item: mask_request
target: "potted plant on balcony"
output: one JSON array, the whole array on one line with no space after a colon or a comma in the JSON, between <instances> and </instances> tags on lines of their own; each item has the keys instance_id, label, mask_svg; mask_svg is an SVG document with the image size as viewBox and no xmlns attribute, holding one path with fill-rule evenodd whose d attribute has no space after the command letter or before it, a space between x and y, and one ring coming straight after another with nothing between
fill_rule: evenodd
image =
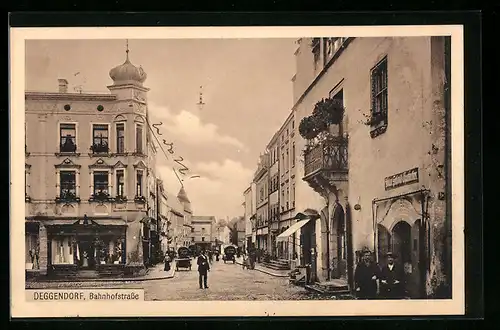
<instances>
[{"instance_id":1,"label":"potted plant on balcony","mask_svg":"<svg viewBox=\"0 0 500 330\"><path fill-rule=\"evenodd\" d=\"M70 190L62 190L59 197L56 197L56 203L79 202L80 202L80 200L76 195L75 193Z\"/></svg>"},{"instance_id":2,"label":"potted plant on balcony","mask_svg":"<svg viewBox=\"0 0 500 330\"><path fill-rule=\"evenodd\" d=\"M105 192L107 191L100 190L96 193L92 194L90 199L88 200L92 202L93 201L102 202L107 201L111 199L109 193Z\"/></svg>"},{"instance_id":3,"label":"potted plant on balcony","mask_svg":"<svg viewBox=\"0 0 500 330\"><path fill-rule=\"evenodd\" d=\"M341 123L344 115L344 108L341 103L337 100L333 98L327 98L323 99L316 103L312 114L317 122L318 128L324 130L328 129L328 126L333 124L337 124L337 125Z\"/></svg>"}]
</instances>

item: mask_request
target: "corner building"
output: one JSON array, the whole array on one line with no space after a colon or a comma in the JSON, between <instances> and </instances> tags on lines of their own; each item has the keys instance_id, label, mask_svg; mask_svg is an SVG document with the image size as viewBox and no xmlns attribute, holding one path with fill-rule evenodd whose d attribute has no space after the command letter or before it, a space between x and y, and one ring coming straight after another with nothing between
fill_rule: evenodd
<instances>
[{"instance_id":1,"label":"corner building","mask_svg":"<svg viewBox=\"0 0 500 330\"><path fill-rule=\"evenodd\" d=\"M303 118L311 115L316 103L324 98L334 98L344 106L345 112L341 122L329 128L330 138L322 141L305 139L299 136L296 141L298 150L297 173L296 203L296 211L313 217L301 229L303 251L317 281L326 282L332 279L345 280L352 289L354 271L362 249L366 247L375 252L375 259L383 266L386 252L391 251L397 255L397 260L406 270L408 295L413 298L451 297L451 281L450 146L449 142L450 112L450 66L449 37L379 37L369 38L302 38L296 54L297 72L294 83L296 129Z\"/></svg>"},{"instance_id":2,"label":"corner building","mask_svg":"<svg viewBox=\"0 0 500 330\"><path fill-rule=\"evenodd\" d=\"M147 76L143 69L130 63L128 49L125 62L110 70L109 75L113 82L107 94L68 93L68 81L59 78L59 92L25 92L26 136L26 157L25 165L26 187L26 270L42 274L72 276L84 272L96 275L140 274L152 250L149 246L151 229L156 227L156 220L148 212L149 189L154 167L155 151L148 128L147 97L148 89L143 84Z\"/></svg>"}]
</instances>

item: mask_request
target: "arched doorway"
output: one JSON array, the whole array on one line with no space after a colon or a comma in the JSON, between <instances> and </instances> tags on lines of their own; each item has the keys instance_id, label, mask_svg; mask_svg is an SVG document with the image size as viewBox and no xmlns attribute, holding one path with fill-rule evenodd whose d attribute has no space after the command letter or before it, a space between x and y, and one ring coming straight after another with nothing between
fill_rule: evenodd
<instances>
[{"instance_id":1,"label":"arched doorway","mask_svg":"<svg viewBox=\"0 0 500 330\"><path fill-rule=\"evenodd\" d=\"M395 253L399 261L403 265L411 262L412 258L412 242L411 238L412 230L411 226L405 221L400 221L392 228L392 238L393 236L392 245L392 252Z\"/></svg>"},{"instance_id":2,"label":"arched doorway","mask_svg":"<svg viewBox=\"0 0 500 330\"><path fill-rule=\"evenodd\" d=\"M347 243L346 226L344 209L341 204L337 203L335 206L331 220L330 242L331 252L332 252L330 257L332 261L332 278L346 278L347 274Z\"/></svg>"}]
</instances>

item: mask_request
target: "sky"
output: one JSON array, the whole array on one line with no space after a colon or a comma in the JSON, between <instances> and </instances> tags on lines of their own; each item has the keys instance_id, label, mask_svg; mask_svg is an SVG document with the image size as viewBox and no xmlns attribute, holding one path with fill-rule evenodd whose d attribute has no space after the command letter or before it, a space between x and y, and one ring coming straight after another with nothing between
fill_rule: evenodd
<instances>
[{"instance_id":1,"label":"sky","mask_svg":"<svg viewBox=\"0 0 500 330\"><path fill-rule=\"evenodd\" d=\"M257 165L258 159L275 132L280 128L293 106L292 87L291 79L295 72L294 52L297 46L294 39L181 39L145 40L129 40L129 59L134 65L142 67L148 76L144 84L148 89L148 111L151 123L163 123L159 128L162 135L158 138L174 143L174 157L182 157L189 168L183 183L196 215L213 215L219 218L243 216L243 192L249 185ZM69 92L73 91L75 86L82 86L83 92L108 92L106 86L113 84L109 74L110 69L125 62L126 40L31 40L26 42L26 90L54 92L58 89L58 77L69 80ZM164 181L165 189L176 195L181 186L172 169L179 166L160 151L157 160L157 172ZM204 107L200 109L197 104L199 100L200 86L202 86Z\"/></svg>"}]
</instances>

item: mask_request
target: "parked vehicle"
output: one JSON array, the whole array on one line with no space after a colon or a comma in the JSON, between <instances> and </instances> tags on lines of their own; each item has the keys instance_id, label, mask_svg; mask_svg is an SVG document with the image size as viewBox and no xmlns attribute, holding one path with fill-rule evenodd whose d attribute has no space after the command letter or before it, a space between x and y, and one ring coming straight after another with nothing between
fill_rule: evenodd
<instances>
[{"instance_id":1,"label":"parked vehicle","mask_svg":"<svg viewBox=\"0 0 500 330\"><path fill-rule=\"evenodd\" d=\"M191 271L192 266L191 262L190 251L188 248L184 247L180 247L177 252L178 254L178 258L174 259L176 260L176 270L179 270L179 268L186 268Z\"/></svg>"},{"instance_id":2,"label":"parked vehicle","mask_svg":"<svg viewBox=\"0 0 500 330\"><path fill-rule=\"evenodd\" d=\"M235 263L235 256L237 251L235 247L233 246L228 246L224 248L224 253L223 260L225 264L228 261L233 261L231 262Z\"/></svg>"}]
</instances>

